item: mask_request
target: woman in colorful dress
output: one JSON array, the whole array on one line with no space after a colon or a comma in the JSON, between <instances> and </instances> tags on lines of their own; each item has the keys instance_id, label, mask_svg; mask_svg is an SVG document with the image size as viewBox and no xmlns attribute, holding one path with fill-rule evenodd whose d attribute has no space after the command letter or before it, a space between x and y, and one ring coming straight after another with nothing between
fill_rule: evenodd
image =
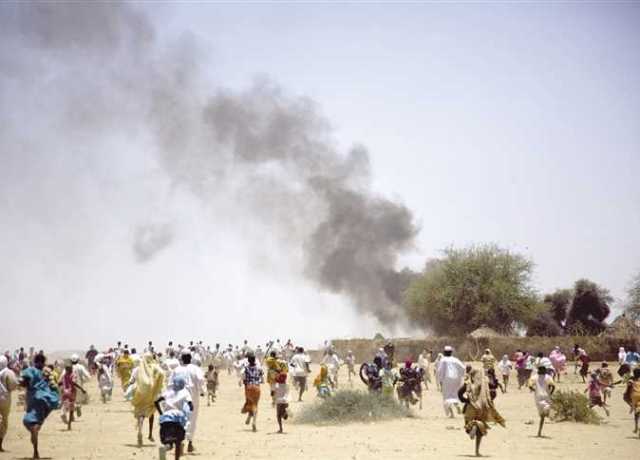
<instances>
[{"instance_id":1,"label":"woman in colorful dress","mask_svg":"<svg viewBox=\"0 0 640 460\"><path fill-rule=\"evenodd\" d=\"M252 424L252 431L257 432L257 418L258 408L261 392L260 385L264 382L263 371L257 364L255 355L249 354L247 357L248 365L245 367L243 375L244 377L243 381L245 388L245 402L241 411L242 414L248 414L245 423L247 425Z\"/></svg>"},{"instance_id":2,"label":"woman in colorful dress","mask_svg":"<svg viewBox=\"0 0 640 460\"><path fill-rule=\"evenodd\" d=\"M59 394L51 387L49 381L43 376L43 371L46 361L44 354L37 354L34 358L32 367L28 367L22 371L20 384L26 388L25 402L26 410L23 419L23 423L31 436L31 441L33 448L33 459L39 459L38 436L40 430L45 420L52 410L57 409L60 403Z\"/></svg>"},{"instance_id":3,"label":"woman in colorful dress","mask_svg":"<svg viewBox=\"0 0 640 460\"><path fill-rule=\"evenodd\" d=\"M155 402L159 396L162 390L164 379L164 372L156 362L152 354L147 351L144 355L132 379L135 384L135 389L133 394L132 403L134 410L134 416L137 422L137 441L139 446L142 446L143 440L142 429L145 417L149 419L149 431L148 440L154 442L153 433L154 412L156 411Z\"/></svg>"}]
</instances>

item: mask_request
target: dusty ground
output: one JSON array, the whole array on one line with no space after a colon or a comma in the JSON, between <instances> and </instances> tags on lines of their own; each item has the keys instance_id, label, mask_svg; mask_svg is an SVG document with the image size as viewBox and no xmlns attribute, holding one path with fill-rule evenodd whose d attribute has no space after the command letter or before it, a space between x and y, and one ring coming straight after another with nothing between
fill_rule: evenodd
<instances>
[{"instance_id":1,"label":"dusty ground","mask_svg":"<svg viewBox=\"0 0 640 460\"><path fill-rule=\"evenodd\" d=\"M257 433L251 433L243 423L244 417L239 413L244 394L233 378L223 374L217 402L210 407L202 406L196 442L196 457L202 459L265 458L296 459L453 459L468 457L473 453L473 444L461 429L462 421L459 417L453 420L444 417L439 393L432 389L425 393L424 409L416 412L416 417L387 422L326 427L295 425L295 412L316 398L312 393L307 394L307 402L291 404L294 416L285 427L286 435L276 434L275 412L264 395L268 388L264 385ZM498 396L497 407L507 420L507 428L494 427L483 442L482 454L495 459L566 459L609 458L619 460L640 458L640 439L632 434L632 419L621 397L621 387L614 390L610 417L604 425L594 426L571 423L550 423L545 426L545 439L535 439L537 416L531 393L519 390L512 383L507 394ZM96 383L89 385L92 401L71 432L67 432L57 410L48 417L41 434L41 456L59 460L80 459L158 459L158 445L147 442L143 448L136 447L136 437L129 403L124 402L119 389L114 391L114 401L104 405L98 400ZM15 396L5 448L8 452L0 453L0 460L30 458L31 451L28 435L21 423L22 411L15 406ZM585 389L583 384L562 383L561 388ZM571 374L568 381L576 382ZM346 373L341 380L346 383ZM354 387L363 388L358 382Z\"/></svg>"}]
</instances>

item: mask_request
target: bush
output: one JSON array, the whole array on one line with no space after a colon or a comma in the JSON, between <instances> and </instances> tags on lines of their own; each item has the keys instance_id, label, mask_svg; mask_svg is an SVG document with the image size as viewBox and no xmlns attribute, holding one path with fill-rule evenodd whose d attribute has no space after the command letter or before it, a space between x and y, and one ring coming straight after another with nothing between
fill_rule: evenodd
<instances>
[{"instance_id":1,"label":"bush","mask_svg":"<svg viewBox=\"0 0 640 460\"><path fill-rule=\"evenodd\" d=\"M339 390L333 396L306 407L296 416L296 422L306 424L338 424L352 422L360 422L373 421L410 416L412 412L406 408L393 398L372 393L354 390Z\"/></svg>"},{"instance_id":2,"label":"bush","mask_svg":"<svg viewBox=\"0 0 640 460\"><path fill-rule=\"evenodd\" d=\"M574 391L557 391L552 396L552 419L559 421L570 421L589 424L600 424L602 418L595 413L593 409L589 407L589 400L584 394Z\"/></svg>"}]
</instances>

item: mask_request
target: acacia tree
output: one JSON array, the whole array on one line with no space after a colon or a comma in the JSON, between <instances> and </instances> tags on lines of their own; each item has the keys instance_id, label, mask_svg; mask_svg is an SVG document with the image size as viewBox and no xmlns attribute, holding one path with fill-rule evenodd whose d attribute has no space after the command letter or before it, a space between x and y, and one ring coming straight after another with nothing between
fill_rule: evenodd
<instances>
[{"instance_id":1,"label":"acacia tree","mask_svg":"<svg viewBox=\"0 0 640 460\"><path fill-rule=\"evenodd\" d=\"M625 310L626 315L635 321L640 321L640 272L634 278L628 290L629 303L627 308Z\"/></svg>"},{"instance_id":2,"label":"acacia tree","mask_svg":"<svg viewBox=\"0 0 640 460\"><path fill-rule=\"evenodd\" d=\"M412 282L406 294L405 301L409 318L415 321L421 326L443 335L463 335L481 326L486 325L502 333L510 333L520 326L529 322L541 310L530 282L533 264L529 259L493 245L482 245L459 249L450 248L444 251L444 258L430 261L421 275Z\"/></svg>"},{"instance_id":3,"label":"acacia tree","mask_svg":"<svg viewBox=\"0 0 640 460\"><path fill-rule=\"evenodd\" d=\"M567 317L566 325L568 330L574 334L596 335L605 330L606 326L604 322L610 312L609 304L614 301L608 290L587 279L581 279L575 282L574 290L574 294Z\"/></svg>"}]
</instances>

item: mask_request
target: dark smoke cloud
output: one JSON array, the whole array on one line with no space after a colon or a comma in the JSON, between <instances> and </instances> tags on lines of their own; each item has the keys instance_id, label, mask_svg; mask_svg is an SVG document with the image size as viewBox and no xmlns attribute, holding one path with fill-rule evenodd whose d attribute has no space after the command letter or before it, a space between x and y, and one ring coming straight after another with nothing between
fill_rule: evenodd
<instances>
[{"instance_id":1,"label":"dark smoke cloud","mask_svg":"<svg viewBox=\"0 0 640 460\"><path fill-rule=\"evenodd\" d=\"M37 78L38 62L58 68L54 80L64 82L62 93L64 126L88 136L126 130L137 136L141 131L152 138L157 160L175 186L186 188L205 203L234 199L234 211L245 217L240 226L258 222L270 231L265 237L281 242L283 250L302 250L305 276L323 289L348 296L359 311L370 313L391 325L403 320L402 310L398 306L406 276L396 271L397 256L412 247L417 230L411 211L401 204L376 195L371 188L369 153L359 145L342 154L335 146L329 121L322 117L312 99L291 96L267 79L262 79L246 91L237 92L210 85L198 66L199 44L187 35L169 47L159 45L157 34L142 13L125 3L59 4L21 3L1 6L0 38L5 38L0 53L4 81L20 78ZM142 221L134 234L133 252L138 262L152 262L156 255L170 246L175 239L173 227ZM15 46L23 49L42 60L16 58Z\"/></svg>"},{"instance_id":2,"label":"dark smoke cloud","mask_svg":"<svg viewBox=\"0 0 640 460\"><path fill-rule=\"evenodd\" d=\"M138 262L146 262L152 259L157 253L161 251L172 243L174 236L173 227L169 224L148 224L139 226L135 231L133 247L135 257Z\"/></svg>"}]
</instances>

